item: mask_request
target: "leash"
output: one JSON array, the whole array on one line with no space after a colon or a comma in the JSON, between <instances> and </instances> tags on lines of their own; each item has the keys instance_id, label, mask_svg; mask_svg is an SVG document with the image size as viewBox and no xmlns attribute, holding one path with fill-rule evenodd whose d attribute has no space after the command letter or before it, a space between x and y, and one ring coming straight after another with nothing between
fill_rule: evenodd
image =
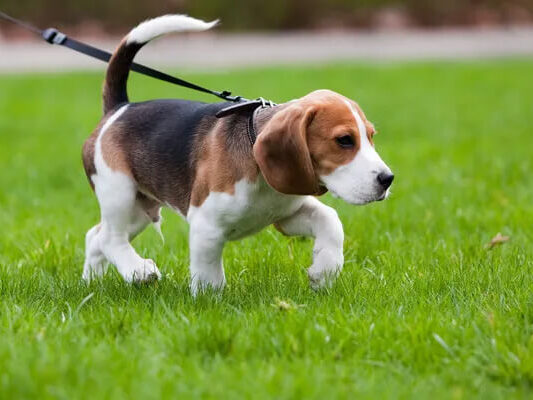
<instances>
[{"instance_id":1,"label":"leash","mask_svg":"<svg viewBox=\"0 0 533 400\"><path fill-rule=\"evenodd\" d=\"M71 49L75 51L100 60L107 63L111 57L110 53L87 44L70 38L65 34L54 28L50 28L42 30L30 24L17 19L6 14L0 10L0 17L39 36L44 40L50 44L63 46ZM249 102L249 100L240 96L232 96L231 91L215 91L167 74L138 63L132 63L131 70L150 77L170 83L197 91L213 95L224 100L237 103L244 102ZM238 111L239 107L233 111ZM256 101L251 101L255 104Z\"/></svg>"},{"instance_id":2,"label":"leash","mask_svg":"<svg viewBox=\"0 0 533 400\"><path fill-rule=\"evenodd\" d=\"M251 144L253 146L257 137L257 133L255 127L255 118L260 109L274 107L278 104L260 97L255 100L249 100L240 96L232 96L231 91L215 91L167 74L138 63L132 63L130 69L141 74L160 80L197 91L213 95L226 101L236 103L221 110L216 114L216 118L222 118L232 114L239 113L248 114L247 134ZM54 28L49 28L42 30L30 24L17 19L6 14L0 10L0 17L37 35L50 44L63 46L88 56L98 59L107 63L110 59L112 55L110 53L87 44L70 38L65 34Z\"/></svg>"}]
</instances>

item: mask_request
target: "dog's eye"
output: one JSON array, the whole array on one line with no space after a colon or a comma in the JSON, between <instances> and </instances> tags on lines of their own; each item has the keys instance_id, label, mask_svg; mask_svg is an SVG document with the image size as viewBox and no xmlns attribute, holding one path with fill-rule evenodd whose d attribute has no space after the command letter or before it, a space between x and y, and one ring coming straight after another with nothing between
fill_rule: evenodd
<instances>
[{"instance_id":1,"label":"dog's eye","mask_svg":"<svg viewBox=\"0 0 533 400\"><path fill-rule=\"evenodd\" d=\"M353 148L355 144L353 139L352 136L348 135L344 135L346 136L342 136L338 137L335 139L339 146L340 146L343 148Z\"/></svg>"}]
</instances>

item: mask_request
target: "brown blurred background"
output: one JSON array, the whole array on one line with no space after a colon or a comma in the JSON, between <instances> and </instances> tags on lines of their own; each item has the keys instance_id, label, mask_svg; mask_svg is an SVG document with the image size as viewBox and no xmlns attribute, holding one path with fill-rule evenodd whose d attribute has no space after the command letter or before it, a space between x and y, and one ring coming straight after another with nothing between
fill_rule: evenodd
<instances>
[{"instance_id":1,"label":"brown blurred background","mask_svg":"<svg viewBox=\"0 0 533 400\"><path fill-rule=\"evenodd\" d=\"M84 36L95 36L122 33L141 20L167 13L185 13L206 20L220 18L222 22L220 29L227 31L319 30L384 29L481 26L485 27L527 25L533 25L533 0L442 0L438 1L418 0L213 0L159 0L141 1L119 0L2 0L0 8L5 12L32 22L40 26L57 26ZM7 24L0 24L0 32L9 37L24 35L21 31Z\"/></svg>"}]
</instances>

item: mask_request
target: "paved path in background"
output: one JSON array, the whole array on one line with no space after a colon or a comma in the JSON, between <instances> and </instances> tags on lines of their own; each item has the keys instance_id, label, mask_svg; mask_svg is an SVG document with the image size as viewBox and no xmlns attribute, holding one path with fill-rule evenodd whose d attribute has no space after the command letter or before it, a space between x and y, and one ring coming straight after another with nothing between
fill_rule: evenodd
<instances>
[{"instance_id":1,"label":"paved path in background","mask_svg":"<svg viewBox=\"0 0 533 400\"><path fill-rule=\"evenodd\" d=\"M445 30L429 31L322 33L309 32L301 33L248 34L220 34L214 33L190 34L161 39L150 44L141 51L137 60L155 67L165 67L207 70L247 66L299 64L346 60L372 61L391 60L428 60L471 59L528 56L533 56L533 27L521 28L474 30ZM102 69L101 63L63 48L49 45L43 42L28 42L8 43L0 39L0 72L53 71ZM110 50L119 42L119 38L111 40L85 40L99 47Z\"/></svg>"}]
</instances>

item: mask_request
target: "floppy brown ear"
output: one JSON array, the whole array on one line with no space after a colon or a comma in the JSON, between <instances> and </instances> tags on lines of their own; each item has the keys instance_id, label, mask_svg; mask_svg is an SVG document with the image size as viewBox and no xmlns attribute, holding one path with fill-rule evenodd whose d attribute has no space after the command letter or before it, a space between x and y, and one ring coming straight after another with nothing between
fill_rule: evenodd
<instances>
[{"instance_id":1,"label":"floppy brown ear","mask_svg":"<svg viewBox=\"0 0 533 400\"><path fill-rule=\"evenodd\" d=\"M307 130L315 114L315 109L306 107L294 104L274 115L261 131L253 148L254 156L267 183L277 191L286 194L309 195L323 193L319 185L313 166L307 142Z\"/></svg>"}]
</instances>

